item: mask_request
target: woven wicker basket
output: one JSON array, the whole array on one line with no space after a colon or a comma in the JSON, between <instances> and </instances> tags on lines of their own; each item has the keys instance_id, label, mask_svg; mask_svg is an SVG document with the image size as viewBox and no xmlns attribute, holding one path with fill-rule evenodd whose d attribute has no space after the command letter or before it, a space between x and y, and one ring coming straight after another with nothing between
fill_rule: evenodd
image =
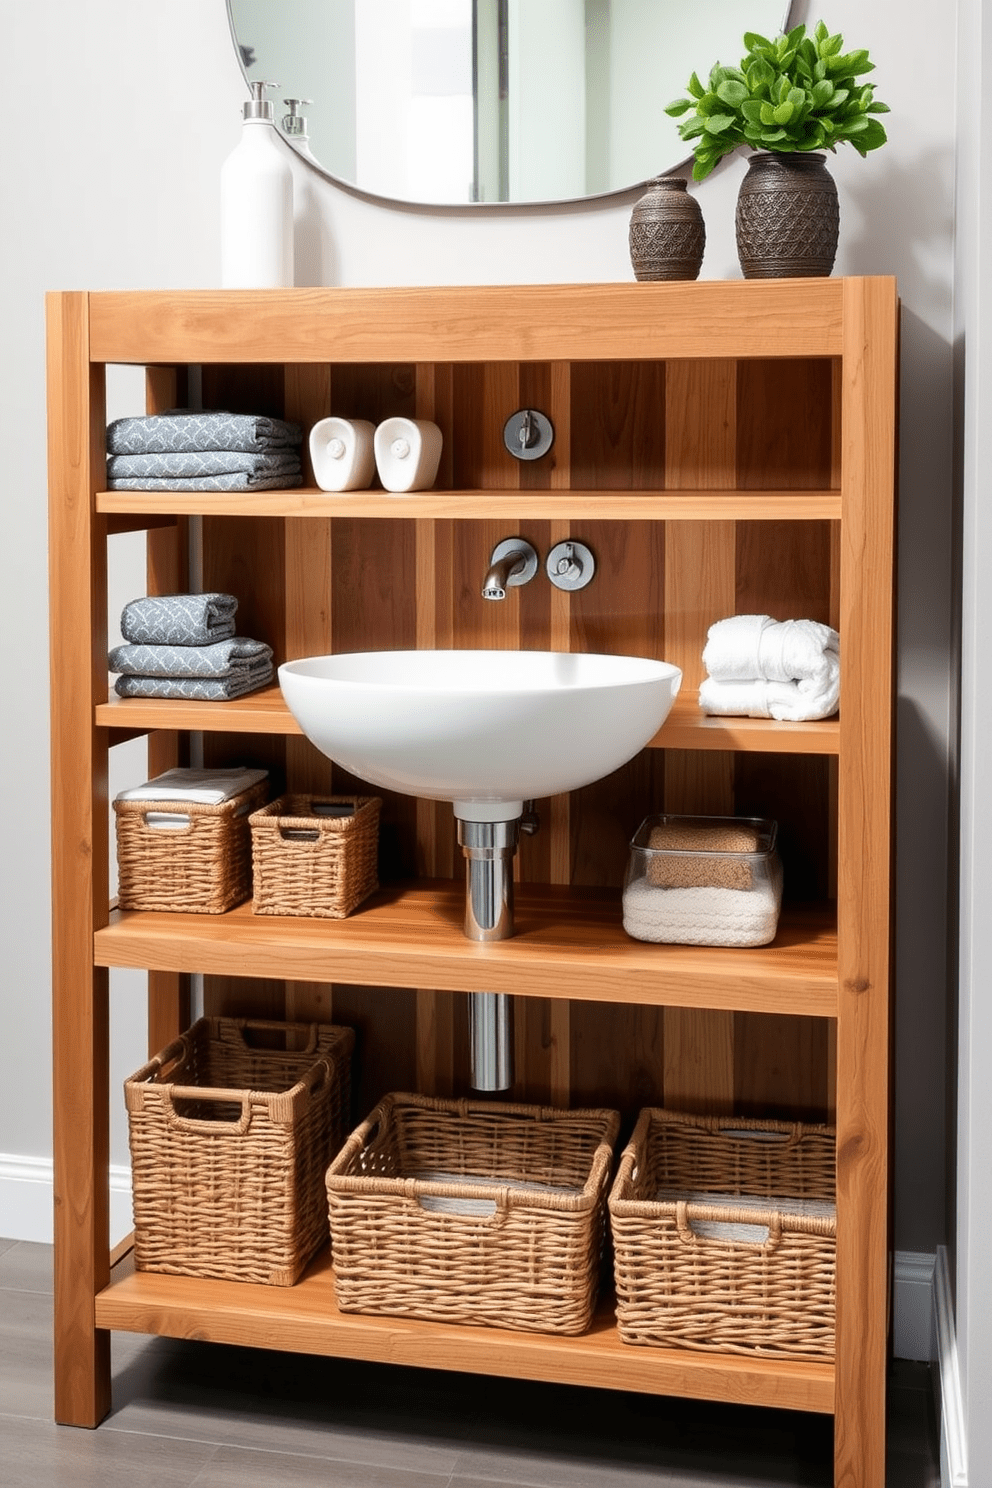
<instances>
[{"instance_id":1,"label":"woven wicker basket","mask_svg":"<svg viewBox=\"0 0 992 1488\"><path fill-rule=\"evenodd\" d=\"M348 1129L353 1029L326 1025L204 1018L124 1083L131 1151L136 1267L140 1270L291 1286L327 1237L325 1170Z\"/></svg>"},{"instance_id":2,"label":"woven wicker basket","mask_svg":"<svg viewBox=\"0 0 992 1488\"><path fill-rule=\"evenodd\" d=\"M650 1108L643 1110L621 1159L609 1200L615 1267L619 1334L625 1343L817 1360L833 1358L835 1278L835 1133L828 1127L696 1116Z\"/></svg>"},{"instance_id":3,"label":"woven wicker basket","mask_svg":"<svg viewBox=\"0 0 992 1488\"><path fill-rule=\"evenodd\" d=\"M598 1287L607 1191L620 1118L609 1110L568 1111L490 1102L445 1101L408 1094L389 1094L349 1138L327 1172L327 1186L338 1303L342 1311L412 1316L432 1320L565 1334L581 1334L591 1321Z\"/></svg>"},{"instance_id":4,"label":"woven wicker basket","mask_svg":"<svg viewBox=\"0 0 992 1488\"><path fill-rule=\"evenodd\" d=\"M378 797L287 795L255 812L250 819L253 867L253 912L259 914L345 918L378 887L377 866L378 828L381 803ZM339 817L317 815L318 807L353 807L353 814Z\"/></svg>"},{"instance_id":5,"label":"woven wicker basket","mask_svg":"<svg viewBox=\"0 0 992 1488\"><path fill-rule=\"evenodd\" d=\"M237 796L214 806L195 802L115 800L119 878L118 903L122 909L221 914L251 896L251 836L247 818L267 797L268 781L260 781ZM185 825L165 828L149 825L148 818L155 814L187 819Z\"/></svg>"}]
</instances>

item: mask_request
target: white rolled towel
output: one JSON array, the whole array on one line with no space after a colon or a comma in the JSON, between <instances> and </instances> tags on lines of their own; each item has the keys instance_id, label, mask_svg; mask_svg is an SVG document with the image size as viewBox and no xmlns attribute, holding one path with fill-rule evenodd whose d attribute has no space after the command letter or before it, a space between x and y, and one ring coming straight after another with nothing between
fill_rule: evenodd
<instances>
[{"instance_id":1,"label":"white rolled towel","mask_svg":"<svg viewBox=\"0 0 992 1488\"><path fill-rule=\"evenodd\" d=\"M739 681L733 680L721 681L708 677L702 681L699 691L699 704L705 713L720 716L743 716L775 719L781 721L810 721L828 717L837 711L839 700L839 659L834 655L827 677L821 681L802 680L781 682L762 679Z\"/></svg>"},{"instance_id":2,"label":"white rolled towel","mask_svg":"<svg viewBox=\"0 0 992 1488\"><path fill-rule=\"evenodd\" d=\"M825 685L837 667L839 656L839 634L828 625L807 619L776 621L765 615L737 615L717 622L709 628L702 658L709 676L719 681L744 681L763 680L775 682L807 681Z\"/></svg>"}]
</instances>

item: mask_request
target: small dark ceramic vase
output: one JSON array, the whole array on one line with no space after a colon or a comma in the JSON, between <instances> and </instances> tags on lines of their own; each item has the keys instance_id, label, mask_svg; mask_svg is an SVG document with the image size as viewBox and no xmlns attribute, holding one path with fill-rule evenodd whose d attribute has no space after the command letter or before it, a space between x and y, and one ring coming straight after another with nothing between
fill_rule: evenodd
<instances>
[{"instance_id":1,"label":"small dark ceramic vase","mask_svg":"<svg viewBox=\"0 0 992 1488\"><path fill-rule=\"evenodd\" d=\"M752 156L738 195L736 214L736 230L738 254L744 278L795 277L825 277L831 274L837 249L839 226L839 206L836 185L826 167L823 153L779 153L759 151Z\"/></svg>"},{"instance_id":2,"label":"small dark ceramic vase","mask_svg":"<svg viewBox=\"0 0 992 1488\"><path fill-rule=\"evenodd\" d=\"M629 232L629 250L635 277L638 281L693 280L699 276L705 242L705 229L699 203L688 193L686 178L663 176L650 182L648 191L635 204L631 214Z\"/></svg>"}]
</instances>

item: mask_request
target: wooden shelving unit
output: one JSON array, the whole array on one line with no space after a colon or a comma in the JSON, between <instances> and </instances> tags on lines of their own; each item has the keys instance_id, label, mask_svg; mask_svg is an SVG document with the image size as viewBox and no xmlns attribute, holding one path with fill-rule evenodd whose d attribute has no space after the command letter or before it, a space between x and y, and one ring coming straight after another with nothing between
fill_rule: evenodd
<instances>
[{"instance_id":1,"label":"wooden shelving unit","mask_svg":"<svg viewBox=\"0 0 992 1488\"><path fill-rule=\"evenodd\" d=\"M891 279L696 284L51 295L49 309L52 644L57 1420L93 1427L110 1407L109 1334L118 1329L835 1413L836 1484L883 1488L888 1253L894 451L898 303ZM388 1088L455 1094L467 1088L463 992L484 987L518 994L513 1099L617 1106L628 1124L643 1103L837 1121L837 1329L835 1365L626 1347L617 1339L607 1294L590 1333L577 1340L338 1314L327 1254L290 1290L140 1274L110 1254L108 1231L109 967L149 970L149 1042L158 1050L188 1019L188 973L203 973L207 1010L349 1022L357 1029L356 1120ZM249 904L220 917L118 912L110 906L107 762L116 743L147 733L152 771L184 760L190 734L201 731L207 763L260 762L291 790L350 790L356 783L310 748L274 688L225 705L107 697L106 541L118 531L147 532L148 593L186 588L187 519L200 519L204 586L239 596L239 630L272 643L277 658L377 647L498 646L617 651L667 658L684 668L684 695L651 746L608 780L539 805L543 830L521 847L515 939L483 947L462 937L462 873L448 808L385 793L382 890L345 922L253 917ZM120 361L145 366L148 411L183 405L193 366L207 406L283 415L307 425L330 412L376 420L398 412L437 419L446 439L436 490L398 498L379 491L333 496L311 487L241 496L106 491L104 368ZM659 810L773 815L779 821L788 897L775 943L748 951L643 945L625 937L618 907L627 840L643 815ZM842 632L843 686L839 718L803 725L702 717L696 702L706 627L731 612L822 618ZM571 597L537 582L499 606L482 603L478 589L494 541L519 531L543 552L568 535L588 541L598 556L595 584ZM523 405L547 411L557 431L552 453L524 467L502 449L503 421Z\"/></svg>"}]
</instances>

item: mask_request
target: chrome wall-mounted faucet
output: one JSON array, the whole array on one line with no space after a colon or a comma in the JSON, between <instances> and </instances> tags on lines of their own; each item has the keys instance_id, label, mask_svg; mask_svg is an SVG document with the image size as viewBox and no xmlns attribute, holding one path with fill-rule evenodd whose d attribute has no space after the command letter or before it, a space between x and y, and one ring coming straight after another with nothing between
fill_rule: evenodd
<instances>
[{"instance_id":1,"label":"chrome wall-mounted faucet","mask_svg":"<svg viewBox=\"0 0 992 1488\"><path fill-rule=\"evenodd\" d=\"M536 574L539 562L537 553L533 546L520 537L504 539L494 548L490 560L490 566L482 585L481 593L483 598L491 600L504 600L508 587L523 585L531 580Z\"/></svg>"}]
</instances>

